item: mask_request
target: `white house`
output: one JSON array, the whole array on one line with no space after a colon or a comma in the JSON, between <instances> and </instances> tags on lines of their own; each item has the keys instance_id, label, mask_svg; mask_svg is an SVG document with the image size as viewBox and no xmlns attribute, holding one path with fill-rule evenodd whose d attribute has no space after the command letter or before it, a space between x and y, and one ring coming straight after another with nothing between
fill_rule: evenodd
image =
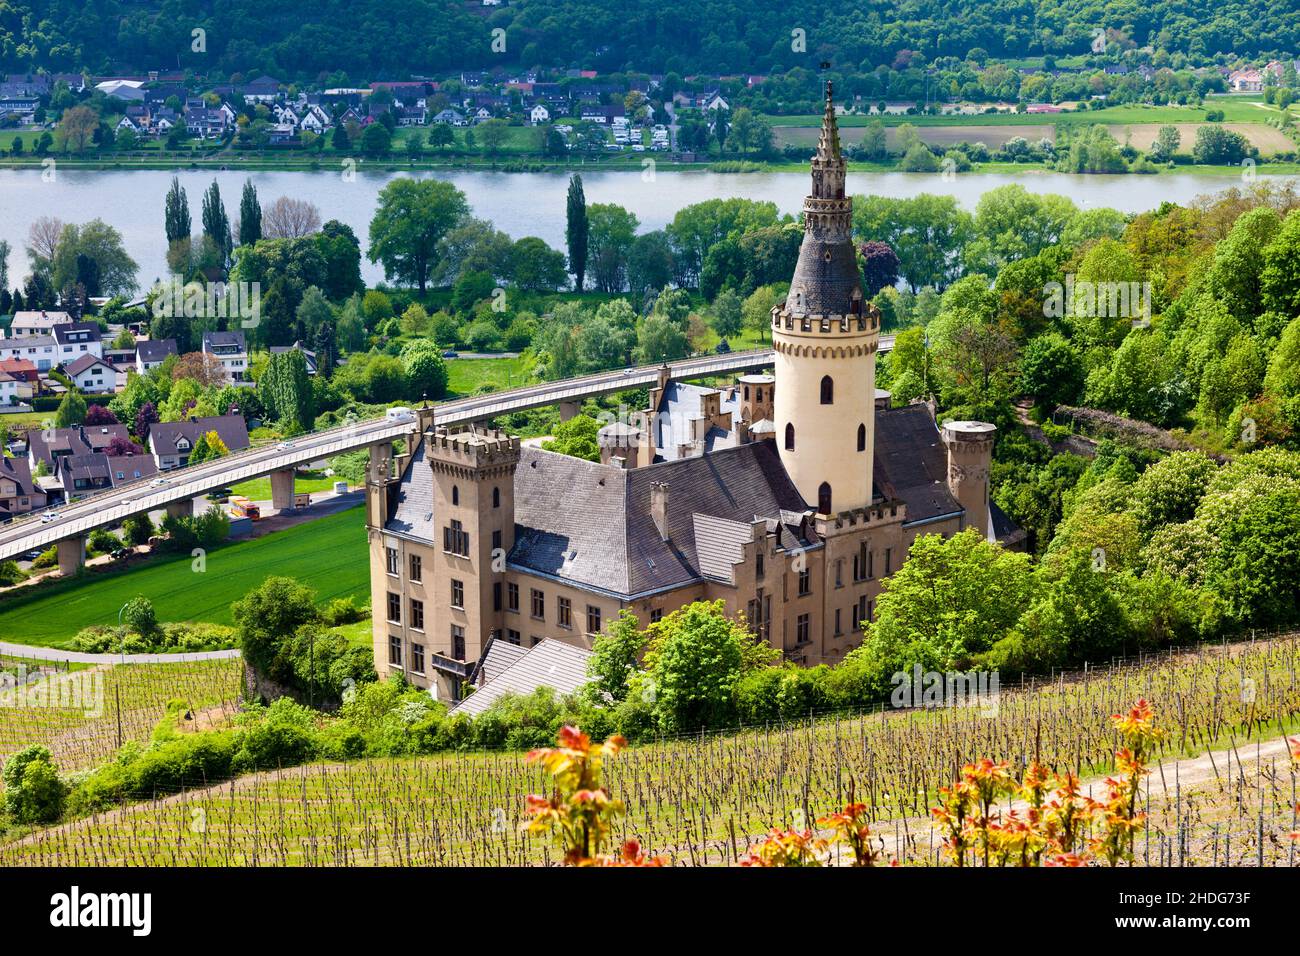
<instances>
[{"instance_id":1,"label":"white house","mask_svg":"<svg viewBox=\"0 0 1300 956\"><path fill-rule=\"evenodd\" d=\"M136 342L135 365L137 373L143 374L161 365L169 356L178 354L176 339L169 338L158 340L141 340Z\"/></svg>"},{"instance_id":2,"label":"white house","mask_svg":"<svg viewBox=\"0 0 1300 956\"><path fill-rule=\"evenodd\" d=\"M536 103L529 112L530 121L533 125L537 125L549 122L550 118L550 113L546 106L540 103Z\"/></svg>"},{"instance_id":3,"label":"white house","mask_svg":"<svg viewBox=\"0 0 1300 956\"><path fill-rule=\"evenodd\" d=\"M244 335L239 330L225 332L204 332L202 342L202 352L219 360L229 381L237 383L247 381L249 358Z\"/></svg>"},{"instance_id":4,"label":"white house","mask_svg":"<svg viewBox=\"0 0 1300 956\"><path fill-rule=\"evenodd\" d=\"M26 337L7 340L0 342L0 358L11 359L23 359L32 363L40 373L48 372L57 362L57 347L53 336L26 336Z\"/></svg>"},{"instance_id":5,"label":"white house","mask_svg":"<svg viewBox=\"0 0 1300 956\"><path fill-rule=\"evenodd\" d=\"M118 373L116 368L100 358L86 354L65 365L64 370L78 390L86 394L113 394L117 389Z\"/></svg>"},{"instance_id":6,"label":"white house","mask_svg":"<svg viewBox=\"0 0 1300 956\"><path fill-rule=\"evenodd\" d=\"M55 325L72 323L72 317L65 311L40 311L19 311L15 312L10 328L10 335L15 338L26 336L51 335Z\"/></svg>"},{"instance_id":7,"label":"white house","mask_svg":"<svg viewBox=\"0 0 1300 956\"><path fill-rule=\"evenodd\" d=\"M3 371L0 371L0 406L8 406L17 404L18 400L18 396L19 380Z\"/></svg>"},{"instance_id":8,"label":"white house","mask_svg":"<svg viewBox=\"0 0 1300 956\"><path fill-rule=\"evenodd\" d=\"M53 334L57 348L58 361L64 365L84 355L90 355L99 359L103 359L102 336L99 326L94 323L71 323L54 327Z\"/></svg>"}]
</instances>

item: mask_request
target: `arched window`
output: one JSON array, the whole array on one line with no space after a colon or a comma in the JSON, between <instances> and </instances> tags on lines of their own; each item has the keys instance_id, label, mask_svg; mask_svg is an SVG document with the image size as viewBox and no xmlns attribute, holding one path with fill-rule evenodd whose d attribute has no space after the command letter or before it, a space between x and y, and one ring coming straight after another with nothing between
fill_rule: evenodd
<instances>
[{"instance_id":1,"label":"arched window","mask_svg":"<svg viewBox=\"0 0 1300 956\"><path fill-rule=\"evenodd\" d=\"M452 486L451 502L453 506L459 506L459 491L458 486L454 485Z\"/></svg>"},{"instance_id":2,"label":"arched window","mask_svg":"<svg viewBox=\"0 0 1300 956\"><path fill-rule=\"evenodd\" d=\"M818 493L818 512L821 514L832 514L832 492L831 487L828 482L824 482L819 486Z\"/></svg>"},{"instance_id":3,"label":"arched window","mask_svg":"<svg viewBox=\"0 0 1300 956\"><path fill-rule=\"evenodd\" d=\"M744 385L744 399L749 401L750 395L750 389L748 385Z\"/></svg>"},{"instance_id":4,"label":"arched window","mask_svg":"<svg viewBox=\"0 0 1300 956\"><path fill-rule=\"evenodd\" d=\"M862 452L866 450L866 433L865 424L860 424L857 433L857 451Z\"/></svg>"},{"instance_id":5,"label":"arched window","mask_svg":"<svg viewBox=\"0 0 1300 956\"><path fill-rule=\"evenodd\" d=\"M756 402L763 402L763 391L760 386L756 391Z\"/></svg>"},{"instance_id":6,"label":"arched window","mask_svg":"<svg viewBox=\"0 0 1300 956\"><path fill-rule=\"evenodd\" d=\"M795 430L792 423L787 423L785 430L785 437L784 442L786 450L794 450L795 446Z\"/></svg>"},{"instance_id":7,"label":"arched window","mask_svg":"<svg viewBox=\"0 0 1300 956\"><path fill-rule=\"evenodd\" d=\"M820 389L820 404L827 405L833 404L833 379L828 375L821 378Z\"/></svg>"},{"instance_id":8,"label":"arched window","mask_svg":"<svg viewBox=\"0 0 1300 956\"><path fill-rule=\"evenodd\" d=\"M492 495L492 508L500 508L500 492L499 487L494 487Z\"/></svg>"}]
</instances>

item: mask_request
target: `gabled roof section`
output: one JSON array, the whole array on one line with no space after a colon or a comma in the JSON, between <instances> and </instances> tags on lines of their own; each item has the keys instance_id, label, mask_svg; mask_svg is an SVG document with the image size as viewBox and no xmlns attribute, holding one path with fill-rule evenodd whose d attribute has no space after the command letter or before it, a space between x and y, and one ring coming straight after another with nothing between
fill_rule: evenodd
<instances>
[{"instance_id":1,"label":"gabled roof section","mask_svg":"<svg viewBox=\"0 0 1300 956\"><path fill-rule=\"evenodd\" d=\"M453 708L451 714L464 713L473 716L480 715L508 694L528 695L540 687L551 687L559 695L572 694L589 681L587 666L592 652L554 639L544 639L495 677Z\"/></svg>"}]
</instances>

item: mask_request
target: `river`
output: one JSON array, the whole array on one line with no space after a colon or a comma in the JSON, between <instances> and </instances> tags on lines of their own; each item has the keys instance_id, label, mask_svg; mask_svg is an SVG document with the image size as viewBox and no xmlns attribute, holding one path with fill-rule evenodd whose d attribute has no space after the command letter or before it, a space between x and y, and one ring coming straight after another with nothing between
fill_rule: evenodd
<instances>
[{"instance_id":1,"label":"river","mask_svg":"<svg viewBox=\"0 0 1300 956\"><path fill-rule=\"evenodd\" d=\"M55 168L51 182L39 169L0 170L0 238L11 243L10 286L18 285L29 269L25 248L31 222L44 215L72 223L100 217L122 232L127 250L140 267L138 278L142 289L166 273L162 206L173 172L64 170ZM1240 177L1180 174L1140 175L1076 175L1027 170L1023 173L962 173L945 180L941 175L892 172L849 174L850 193L910 197L924 192L954 195L972 211L984 191L1010 183L1020 183L1033 192L1066 194L1083 208L1108 206L1127 212L1148 210L1167 200L1178 203L1241 183ZM663 227L681 207L711 198L740 197L774 201L782 211L797 214L809 184L804 172L723 174L692 170L661 170L656 174L628 170L584 173L587 202L618 203L636 214L644 231ZM283 194L312 201L325 219L338 219L353 227L365 246L377 196L384 184L402 173L360 172L350 178L331 172L291 172L182 170L176 172L187 192L196 234L200 229L201 195L215 176L232 221L236 217L243 180L252 178L264 206ZM489 220L513 237L538 236L557 249L564 249L566 171L527 173L447 170L415 174L450 180L466 194L475 216ZM383 270L362 257L362 272L368 284L381 281Z\"/></svg>"}]
</instances>

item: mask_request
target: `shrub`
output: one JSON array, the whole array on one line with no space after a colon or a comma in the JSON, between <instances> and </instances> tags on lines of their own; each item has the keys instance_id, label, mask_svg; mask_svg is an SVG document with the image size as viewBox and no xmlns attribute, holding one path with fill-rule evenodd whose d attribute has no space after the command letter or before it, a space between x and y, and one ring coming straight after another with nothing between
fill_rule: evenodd
<instances>
[{"instance_id":1,"label":"shrub","mask_svg":"<svg viewBox=\"0 0 1300 956\"><path fill-rule=\"evenodd\" d=\"M148 597L138 596L127 602L122 612L122 620L129 630L143 637L150 637L158 630L158 624L154 607Z\"/></svg>"},{"instance_id":2,"label":"shrub","mask_svg":"<svg viewBox=\"0 0 1300 956\"><path fill-rule=\"evenodd\" d=\"M6 760L3 773L5 811L15 822L30 824L55 822L62 814L69 789L59 777L48 748L38 745L30 745Z\"/></svg>"}]
</instances>

